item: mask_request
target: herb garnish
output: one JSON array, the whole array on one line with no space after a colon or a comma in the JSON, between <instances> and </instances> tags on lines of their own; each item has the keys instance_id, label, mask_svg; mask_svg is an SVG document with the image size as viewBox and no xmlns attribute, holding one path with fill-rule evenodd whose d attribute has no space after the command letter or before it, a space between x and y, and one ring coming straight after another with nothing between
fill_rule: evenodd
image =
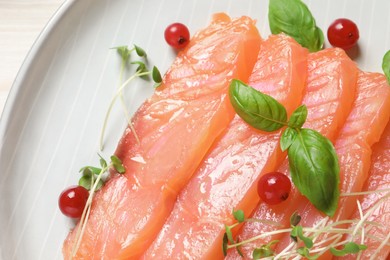
<instances>
[{"instance_id":1,"label":"herb garnish","mask_svg":"<svg viewBox=\"0 0 390 260\"><path fill-rule=\"evenodd\" d=\"M140 46L134 45L134 47L130 49L126 46L118 46L111 49L116 49L118 53L121 57L121 66L119 80L120 84L118 87L117 93L114 96L111 101L106 114L101 132L100 139L100 150L103 150L103 140L109 116L117 98L120 97L121 101L128 123L130 129L134 135L137 142L139 143L139 139L132 124L126 105L124 100L123 93L124 88L132 81L137 78L147 79L149 75L152 75L152 78L155 83L155 87L157 87L161 84L162 80L161 75L157 67L153 66L152 70L149 70L146 62L147 54ZM127 79L126 81L122 82L123 74L127 64L137 65L137 67L134 74ZM138 56L144 60L140 60L130 61L131 54L134 50Z\"/></svg>"},{"instance_id":2,"label":"herb garnish","mask_svg":"<svg viewBox=\"0 0 390 260\"><path fill-rule=\"evenodd\" d=\"M387 79L389 85L390 83L390 50L388 51L387 51L383 58L382 64L382 68Z\"/></svg>"},{"instance_id":3,"label":"herb garnish","mask_svg":"<svg viewBox=\"0 0 390 260\"><path fill-rule=\"evenodd\" d=\"M304 47L308 48L311 53L322 49L324 41L324 36L322 30L316 26L315 20L308 8L301 0L269 0L269 11L268 16L270 27L272 34L278 34L283 32L292 37L300 44Z\"/></svg>"},{"instance_id":4,"label":"herb garnish","mask_svg":"<svg viewBox=\"0 0 390 260\"><path fill-rule=\"evenodd\" d=\"M303 105L296 109L288 121L286 109L277 101L273 98L260 92L238 80L233 80L229 88L229 93L231 102L236 112L242 119L253 127L260 130L269 132L277 130L283 127L287 127L281 136L280 142L282 150L288 150L288 156L292 180L298 189L315 207L329 216L333 216L337 208L339 196L339 168L337 155L332 143L326 138L314 130L302 128L307 116L307 108Z\"/></svg>"}]
</instances>

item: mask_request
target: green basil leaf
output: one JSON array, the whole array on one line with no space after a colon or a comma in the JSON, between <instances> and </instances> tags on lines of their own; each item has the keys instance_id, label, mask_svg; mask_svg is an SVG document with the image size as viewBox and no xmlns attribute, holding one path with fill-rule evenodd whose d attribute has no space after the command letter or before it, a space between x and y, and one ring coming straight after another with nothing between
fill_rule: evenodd
<instances>
[{"instance_id":1,"label":"green basil leaf","mask_svg":"<svg viewBox=\"0 0 390 260\"><path fill-rule=\"evenodd\" d=\"M245 220L245 215L243 211L244 210L240 210L234 211L233 209L233 215L236 220L240 223L244 222Z\"/></svg>"},{"instance_id":2,"label":"green basil leaf","mask_svg":"<svg viewBox=\"0 0 390 260\"><path fill-rule=\"evenodd\" d=\"M390 50L388 51L387 51L383 58L382 64L382 68L389 84L390 84Z\"/></svg>"},{"instance_id":3,"label":"green basil leaf","mask_svg":"<svg viewBox=\"0 0 390 260\"><path fill-rule=\"evenodd\" d=\"M297 226L301 220L301 217L296 211L291 215L290 220L290 225L293 226Z\"/></svg>"},{"instance_id":4,"label":"green basil leaf","mask_svg":"<svg viewBox=\"0 0 390 260\"><path fill-rule=\"evenodd\" d=\"M113 155L111 157L111 161L113 165L117 172L121 174L125 173L125 169L122 163L122 162L117 156Z\"/></svg>"},{"instance_id":5,"label":"green basil leaf","mask_svg":"<svg viewBox=\"0 0 390 260\"><path fill-rule=\"evenodd\" d=\"M307 117L308 111L306 106L304 105L302 105L296 109L291 116L289 120L288 125L293 128L301 128L305 122Z\"/></svg>"},{"instance_id":6,"label":"green basil leaf","mask_svg":"<svg viewBox=\"0 0 390 260\"><path fill-rule=\"evenodd\" d=\"M330 248L330 252L335 256L344 256L348 254L354 254L358 253L362 250L368 249L366 245L360 245L353 242L349 242L345 244L343 248L339 250L335 248Z\"/></svg>"},{"instance_id":7,"label":"green basil leaf","mask_svg":"<svg viewBox=\"0 0 390 260\"><path fill-rule=\"evenodd\" d=\"M283 152L284 151L288 149L294 141L298 134L298 133L295 129L288 127L283 131L280 141L280 145Z\"/></svg>"},{"instance_id":8,"label":"green basil leaf","mask_svg":"<svg viewBox=\"0 0 390 260\"><path fill-rule=\"evenodd\" d=\"M309 129L301 129L294 141L288 150L288 155L292 180L295 185L302 194L308 198L315 207L329 216L333 216L337 208L339 197L339 167L337 155L332 143L326 138L316 131Z\"/></svg>"},{"instance_id":9,"label":"green basil leaf","mask_svg":"<svg viewBox=\"0 0 390 260\"><path fill-rule=\"evenodd\" d=\"M139 57L145 57L146 59L147 55L146 52L140 47L134 44L134 47L136 52Z\"/></svg>"},{"instance_id":10,"label":"green basil leaf","mask_svg":"<svg viewBox=\"0 0 390 260\"><path fill-rule=\"evenodd\" d=\"M257 129L269 132L277 130L286 125L287 116L286 109L277 101L273 98L260 92L238 80L234 79L231 83L229 89L229 94L230 100L236 112L242 119L253 127Z\"/></svg>"},{"instance_id":11,"label":"green basil leaf","mask_svg":"<svg viewBox=\"0 0 390 260\"><path fill-rule=\"evenodd\" d=\"M322 49L324 40L324 36L322 30L316 26L315 20L307 6L300 0L269 0L269 11L268 16L271 32L274 34L285 33L295 39L298 43L307 48L312 52Z\"/></svg>"}]
</instances>

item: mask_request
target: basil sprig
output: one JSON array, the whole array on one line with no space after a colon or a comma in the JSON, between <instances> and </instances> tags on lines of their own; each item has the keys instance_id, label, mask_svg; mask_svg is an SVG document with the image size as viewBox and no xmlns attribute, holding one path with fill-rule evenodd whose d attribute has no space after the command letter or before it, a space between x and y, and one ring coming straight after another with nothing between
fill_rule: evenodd
<instances>
[{"instance_id":1,"label":"basil sprig","mask_svg":"<svg viewBox=\"0 0 390 260\"><path fill-rule=\"evenodd\" d=\"M304 47L308 48L311 53L322 49L324 41L324 36L322 30L316 26L315 20L308 8L301 0L269 0L269 11L268 16L270 28L272 34L284 33L292 37L300 44Z\"/></svg>"},{"instance_id":2,"label":"basil sprig","mask_svg":"<svg viewBox=\"0 0 390 260\"><path fill-rule=\"evenodd\" d=\"M332 143L326 138L314 130L302 128L307 116L307 108L303 105L297 108L287 122L286 109L280 103L273 98L260 92L238 80L233 80L229 88L229 94L230 100L237 114L246 122L254 128L264 131L276 131L284 126L288 127L282 132L280 143L282 150L288 150L288 155L292 180L295 185L302 194L307 197L312 204L319 210L329 216L333 216L337 208L339 197L339 167L337 155Z\"/></svg>"},{"instance_id":3,"label":"basil sprig","mask_svg":"<svg viewBox=\"0 0 390 260\"><path fill-rule=\"evenodd\" d=\"M390 84L390 50L388 51L387 51L383 58L382 64L382 68L389 84Z\"/></svg>"}]
</instances>

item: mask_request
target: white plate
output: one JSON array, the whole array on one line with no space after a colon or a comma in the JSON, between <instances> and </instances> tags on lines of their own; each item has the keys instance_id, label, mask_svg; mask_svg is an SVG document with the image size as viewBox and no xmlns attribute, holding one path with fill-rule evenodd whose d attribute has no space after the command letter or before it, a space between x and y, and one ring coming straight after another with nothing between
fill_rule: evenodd
<instances>
[{"instance_id":1,"label":"white plate","mask_svg":"<svg viewBox=\"0 0 390 260\"><path fill-rule=\"evenodd\" d=\"M269 33L267 15L268 1L262 0L182 0L89 0L77 1L73 0L66 3L48 25L29 54L14 84L2 116L0 131L0 255L5 259L61 259L61 244L73 223L59 212L57 205L58 194L67 186L77 182L79 168L88 164L96 164L99 134L105 112L117 86L120 60L115 51L108 49L112 46L137 44L143 47L149 55L149 63L157 65L163 73L174 59L174 52L164 43L163 32L168 24L177 21L187 24L192 32L207 25L212 13L224 11L233 16L248 15L258 20L258 27L265 39ZM383 54L390 48L390 0L359 1L355 0L329 0L325 1L306 1L316 18L318 25L324 29L336 18L347 17L355 21L360 29L359 55L355 59L363 70L380 71ZM109 122L107 144L103 155L109 155L114 151L116 144L126 124L121 109L117 105ZM152 83L138 81L127 92L126 97L133 112L153 90Z\"/></svg>"}]
</instances>

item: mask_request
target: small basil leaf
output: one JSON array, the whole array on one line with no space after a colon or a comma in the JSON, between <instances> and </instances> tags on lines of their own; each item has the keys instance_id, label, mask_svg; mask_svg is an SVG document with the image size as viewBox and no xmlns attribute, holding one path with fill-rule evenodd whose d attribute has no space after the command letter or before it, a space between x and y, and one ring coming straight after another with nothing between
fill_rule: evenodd
<instances>
[{"instance_id":1,"label":"small basil leaf","mask_svg":"<svg viewBox=\"0 0 390 260\"><path fill-rule=\"evenodd\" d=\"M304 47L308 48L312 52L322 49L324 38L322 30L316 26L315 20L308 8L301 0L269 0L269 11L268 16L271 32L274 34L285 33L293 38Z\"/></svg>"},{"instance_id":2,"label":"small basil leaf","mask_svg":"<svg viewBox=\"0 0 390 260\"><path fill-rule=\"evenodd\" d=\"M337 155L332 143L326 138L316 131L309 129L301 129L294 141L288 150L288 155L292 180L295 185L302 194L308 198L315 207L329 216L333 216L337 208L339 197L339 167Z\"/></svg>"},{"instance_id":3,"label":"small basil leaf","mask_svg":"<svg viewBox=\"0 0 390 260\"><path fill-rule=\"evenodd\" d=\"M159 84L160 82L161 84L162 80L161 74L157 67L155 66L153 66L152 73L152 78L154 82Z\"/></svg>"},{"instance_id":4,"label":"small basil leaf","mask_svg":"<svg viewBox=\"0 0 390 260\"><path fill-rule=\"evenodd\" d=\"M224 256L228 255L227 254L228 246L228 237L226 232L223 237L223 241L222 246Z\"/></svg>"},{"instance_id":5,"label":"small basil leaf","mask_svg":"<svg viewBox=\"0 0 390 260\"><path fill-rule=\"evenodd\" d=\"M243 211L241 210L234 211L233 209L233 215L236 220L240 223L244 222L245 220L245 215Z\"/></svg>"},{"instance_id":6,"label":"small basil leaf","mask_svg":"<svg viewBox=\"0 0 390 260\"><path fill-rule=\"evenodd\" d=\"M306 106L304 105L302 105L296 109L291 116L289 120L288 125L293 128L301 128L305 122L307 117L308 111Z\"/></svg>"},{"instance_id":7,"label":"small basil leaf","mask_svg":"<svg viewBox=\"0 0 390 260\"><path fill-rule=\"evenodd\" d=\"M116 170L117 172L122 174L125 173L125 169L122 163L122 162L117 156L113 155L111 157L111 161L113 165L113 166Z\"/></svg>"},{"instance_id":8,"label":"small basil leaf","mask_svg":"<svg viewBox=\"0 0 390 260\"><path fill-rule=\"evenodd\" d=\"M298 133L295 129L288 127L283 131L280 141L280 145L283 152L284 151L288 149L294 141L298 134Z\"/></svg>"},{"instance_id":9,"label":"small basil leaf","mask_svg":"<svg viewBox=\"0 0 390 260\"><path fill-rule=\"evenodd\" d=\"M134 47L136 52L139 57L145 57L146 59L147 55L146 52L140 47L134 44Z\"/></svg>"},{"instance_id":10,"label":"small basil leaf","mask_svg":"<svg viewBox=\"0 0 390 260\"><path fill-rule=\"evenodd\" d=\"M343 248L339 250L335 248L330 248L330 252L335 256L344 256L348 254L355 254L362 250L368 249L366 245L360 245L353 242L349 242L345 244Z\"/></svg>"},{"instance_id":11,"label":"small basil leaf","mask_svg":"<svg viewBox=\"0 0 390 260\"><path fill-rule=\"evenodd\" d=\"M291 215L290 220L290 225L293 226L297 226L301 220L301 217L296 211Z\"/></svg>"},{"instance_id":12,"label":"small basil leaf","mask_svg":"<svg viewBox=\"0 0 390 260\"><path fill-rule=\"evenodd\" d=\"M382 68L389 84L390 84L390 50L384 55L382 63Z\"/></svg>"},{"instance_id":13,"label":"small basil leaf","mask_svg":"<svg viewBox=\"0 0 390 260\"><path fill-rule=\"evenodd\" d=\"M277 101L273 98L260 92L238 80L234 79L231 83L229 89L229 94L230 100L237 114L246 122L253 127L257 129L269 132L277 130L286 125L287 116L286 109Z\"/></svg>"}]
</instances>

